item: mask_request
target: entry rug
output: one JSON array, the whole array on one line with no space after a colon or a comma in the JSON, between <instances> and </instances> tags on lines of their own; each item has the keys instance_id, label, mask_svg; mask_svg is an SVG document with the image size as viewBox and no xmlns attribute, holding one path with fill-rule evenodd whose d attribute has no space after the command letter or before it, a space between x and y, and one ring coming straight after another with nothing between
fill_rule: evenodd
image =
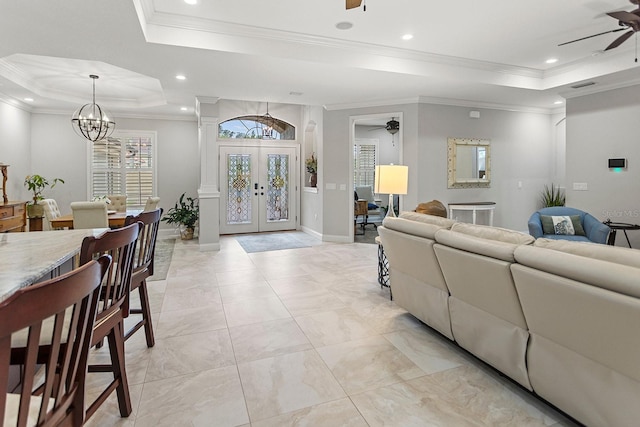
<instances>
[{"instance_id":1,"label":"entry rug","mask_svg":"<svg viewBox=\"0 0 640 427\"><path fill-rule=\"evenodd\" d=\"M166 279L168 271L171 261L176 238L174 236L165 238L157 237L154 255L154 274L146 280L150 281L161 280Z\"/></svg>"},{"instance_id":2,"label":"entry rug","mask_svg":"<svg viewBox=\"0 0 640 427\"><path fill-rule=\"evenodd\" d=\"M276 233L267 233L246 235L236 236L235 238L245 251L247 253L251 253L289 249L311 247L316 239L303 232L295 232L285 233L280 232Z\"/></svg>"}]
</instances>

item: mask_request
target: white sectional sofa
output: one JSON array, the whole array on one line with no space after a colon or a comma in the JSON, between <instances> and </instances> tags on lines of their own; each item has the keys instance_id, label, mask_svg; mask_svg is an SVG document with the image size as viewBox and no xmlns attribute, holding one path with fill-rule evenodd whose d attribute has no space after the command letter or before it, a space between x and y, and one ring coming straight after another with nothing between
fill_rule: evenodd
<instances>
[{"instance_id":1,"label":"white sectional sofa","mask_svg":"<svg viewBox=\"0 0 640 427\"><path fill-rule=\"evenodd\" d=\"M524 233L499 228L459 223L441 218L411 212L401 214L400 218L387 218L378 229L389 265L394 301L418 318L467 350L584 424L592 426L634 426L640 419L640 250L585 243L536 239Z\"/></svg>"}]
</instances>

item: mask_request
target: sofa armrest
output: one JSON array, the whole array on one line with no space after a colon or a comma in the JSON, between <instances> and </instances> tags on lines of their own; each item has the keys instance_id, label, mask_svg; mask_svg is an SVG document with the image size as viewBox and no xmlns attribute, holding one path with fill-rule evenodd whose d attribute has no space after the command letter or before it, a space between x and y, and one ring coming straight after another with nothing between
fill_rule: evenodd
<instances>
[{"instance_id":1,"label":"sofa armrest","mask_svg":"<svg viewBox=\"0 0 640 427\"><path fill-rule=\"evenodd\" d=\"M606 244L608 236L611 231L609 227L598 220L590 214L585 214L583 225L586 234L590 241L597 243Z\"/></svg>"}]
</instances>

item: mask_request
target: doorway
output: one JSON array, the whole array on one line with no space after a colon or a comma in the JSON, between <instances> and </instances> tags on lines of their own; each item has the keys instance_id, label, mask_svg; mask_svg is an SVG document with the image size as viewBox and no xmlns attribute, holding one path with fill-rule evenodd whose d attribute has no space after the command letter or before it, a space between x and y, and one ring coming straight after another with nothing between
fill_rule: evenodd
<instances>
[{"instance_id":1,"label":"doorway","mask_svg":"<svg viewBox=\"0 0 640 427\"><path fill-rule=\"evenodd\" d=\"M299 165L298 145L284 145L220 146L220 179L221 199L220 234L251 233L256 232L293 230L297 228L297 188Z\"/></svg>"},{"instance_id":2,"label":"doorway","mask_svg":"<svg viewBox=\"0 0 640 427\"><path fill-rule=\"evenodd\" d=\"M350 180L352 190L349 194L353 194L356 186L367 185L369 181L373 182L373 171L376 165L387 164L403 164L403 137L404 125L402 112L387 112L350 117L350 141L353 148L350 152ZM357 236L355 232L356 227L350 225L351 240L360 242L372 240L368 234L377 235L377 232L373 226L365 227L365 235ZM364 169L359 161L362 156L359 149L366 141L376 141L377 143L368 143L369 147L375 147L375 152L373 156L369 152L365 159L368 163ZM388 194L374 194L375 202L380 203L387 210ZM396 126L389 126L392 120L397 121ZM355 215L351 215L351 224L354 224ZM351 207L355 203L351 195ZM363 179L368 180L367 184L363 184Z\"/></svg>"}]
</instances>

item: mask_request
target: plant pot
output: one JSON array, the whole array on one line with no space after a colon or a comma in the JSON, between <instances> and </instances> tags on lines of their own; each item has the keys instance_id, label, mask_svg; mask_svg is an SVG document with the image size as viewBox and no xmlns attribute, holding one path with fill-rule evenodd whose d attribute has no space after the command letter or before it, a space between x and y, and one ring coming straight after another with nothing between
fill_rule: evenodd
<instances>
[{"instance_id":1,"label":"plant pot","mask_svg":"<svg viewBox=\"0 0 640 427\"><path fill-rule=\"evenodd\" d=\"M192 240L194 236L194 230L193 228L185 227L186 228L181 228L180 235L181 233L181 239L184 240Z\"/></svg>"},{"instance_id":2,"label":"plant pot","mask_svg":"<svg viewBox=\"0 0 640 427\"><path fill-rule=\"evenodd\" d=\"M317 185L317 175L316 173L312 173L310 176L310 187L316 187Z\"/></svg>"},{"instance_id":3,"label":"plant pot","mask_svg":"<svg viewBox=\"0 0 640 427\"><path fill-rule=\"evenodd\" d=\"M28 204L27 207L27 216L30 218L40 218L44 217L44 207L40 205L36 204Z\"/></svg>"}]
</instances>

